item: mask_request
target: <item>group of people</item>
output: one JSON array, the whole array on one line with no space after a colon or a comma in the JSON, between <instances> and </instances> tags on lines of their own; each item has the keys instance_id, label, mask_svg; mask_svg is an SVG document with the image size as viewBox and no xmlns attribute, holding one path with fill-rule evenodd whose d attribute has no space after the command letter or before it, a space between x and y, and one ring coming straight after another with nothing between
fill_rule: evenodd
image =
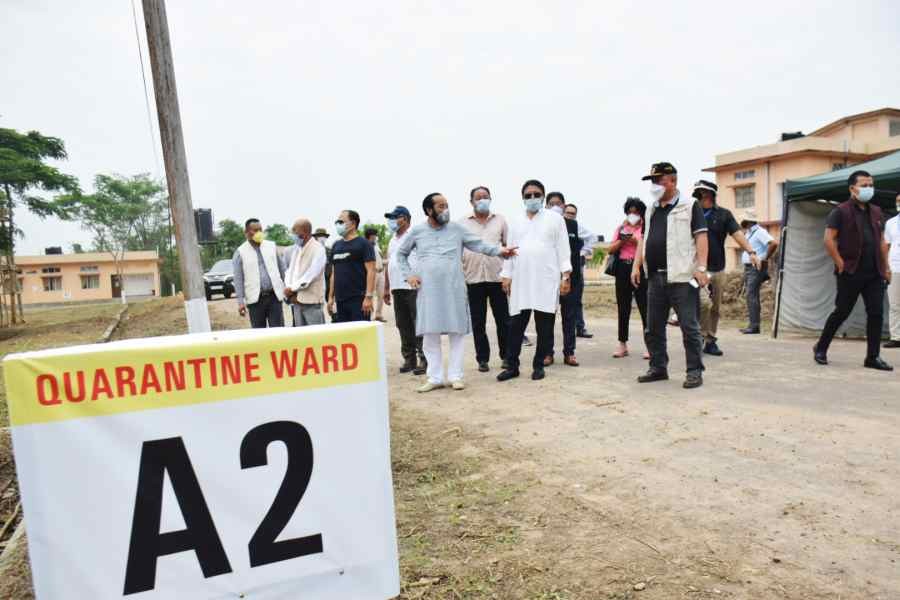
<instances>
[{"instance_id":1,"label":"group of people","mask_svg":"<svg viewBox=\"0 0 900 600\"><path fill-rule=\"evenodd\" d=\"M292 228L295 244L280 256L273 242L265 240L258 219L246 221L247 241L234 252L234 282L240 314L249 314L252 327L283 326L282 302L291 306L295 326L324 324L326 310L337 323L381 318L379 305L393 306L403 360L400 372L428 376L418 391L428 392L445 387L464 390L464 338L472 332L478 371L490 371L491 347L487 333L488 306L496 329L501 382L520 377L522 345L531 345L525 333L533 317L536 333L530 378L540 380L555 361L555 325L557 312L561 317L563 364L577 368L576 337L590 337L583 320L584 264L598 238L577 222L578 208L558 192L546 193L544 183L531 179L522 184L522 212L510 221L491 210L491 190L481 185L470 191L471 213L452 221L448 201L440 192L427 195L420 206L426 221L414 226L410 209L400 205L384 215L392 235L384 258L379 252L375 229L359 235L360 214L345 209L334 223L338 239L327 249L328 231L312 228L308 219L297 219ZM611 237L609 273L615 276L619 342L614 358L628 357L629 325L633 303L638 305L650 367L637 381L647 383L669 379L666 327L673 310L682 333L688 371L682 387L695 388L703 385L703 355L721 356L717 333L725 281L725 244L729 235L741 247L749 322L742 334L760 334L760 287L768 277L767 262L778 245L748 210L739 224L729 210L717 204L717 184L700 179L688 196L679 190L677 170L670 162L655 163L643 180L649 181L650 205L631 197L624 204L625 219ZM879 207L869 203L874 183L868 173L857 171L848 180L850 198L832 211L827 223L824 246L835 263L838 289L837 305L814 349L815 363L827 364L827 346L861 294L868 314L866 368L892 370L879 354L885 284L891 280L891 267L900 268L900 223L896 217L884 224ZM889 347L900 347L900 281L890 286L897 311ZM448 369L443 370L442 335L449 341Z\"/></svg>"}]
</instances>

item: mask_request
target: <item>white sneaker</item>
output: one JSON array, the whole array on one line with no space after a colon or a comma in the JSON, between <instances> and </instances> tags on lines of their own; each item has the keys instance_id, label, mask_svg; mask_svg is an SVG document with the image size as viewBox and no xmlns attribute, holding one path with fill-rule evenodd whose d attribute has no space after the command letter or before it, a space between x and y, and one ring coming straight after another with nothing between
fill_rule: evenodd
<instances>
[{"instance_id":1,"label":"white sneaker","mask_svg":"<svg viewBox=\"0 0 900 600\"><path fill-rule=\"evenodd\" d=\"M451 386L453 390L460 391L465 389L465 385L463 381L462 380L458 380L452 382Z\"/></svg>"},{"instance_id":2,"label":"white sneaker","mask_svg":"<svg viewBox=\"0 0 900 600\"><path fill-rule=\"evenodd\" d=\"M439 389L444 387L444 383L436 383L427 382L416 390L419 393L425 393L430 392L434 390Z\"/></svg>"}]
</instances>

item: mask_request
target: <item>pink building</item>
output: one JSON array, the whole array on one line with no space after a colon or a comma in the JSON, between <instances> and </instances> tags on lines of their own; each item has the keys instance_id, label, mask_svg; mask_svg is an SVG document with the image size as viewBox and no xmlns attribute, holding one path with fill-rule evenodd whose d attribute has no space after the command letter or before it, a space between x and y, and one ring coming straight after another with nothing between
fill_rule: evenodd
<instances>
[{"instance_id":1,"label":"pink building","mask_svg":"<svg viewBox=\"0 0 900 600\"><path fill-rule=\"evenodd\" d=\"M718 204L731 210L739 222L746 209L754 209L761 222L777 240L780 233L782 214L782 193L784 181L814 175L870 160L900 149L900 109L885 108L838 119L807 135L783 134L780 142L717 155L714 166L703 170L714 173L719 189ZM730 237L726 245L727 269L733 269L740 265L740 251Z\"/></svg>"}]
</instances>

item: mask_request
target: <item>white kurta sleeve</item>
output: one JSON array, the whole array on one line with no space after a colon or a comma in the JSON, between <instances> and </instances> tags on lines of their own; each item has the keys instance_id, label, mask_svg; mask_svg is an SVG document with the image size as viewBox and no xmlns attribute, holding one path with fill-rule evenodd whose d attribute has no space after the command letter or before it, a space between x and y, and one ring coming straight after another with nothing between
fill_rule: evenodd
<instances>
[{"instance_id":1,"label":"white kurta sleeve","mask_svg":"<svg viewBox=\"0 0 900 600\"><path fill-rule=\"evenodd\" d=\"M511 279L516 259L515 255L503 261L500 277L506 279ZM509 228L507 224L507 228L504 234L506 238L506 243L507 247L514 247L518 246L516 233L514 228Z\"/></svg>"},{"instance_id":2,"label":"white kurta sleeve","mask_svg":"<svg viewBox=\"0 0 900 600\"><path fill-rule=\"evenodd\" d=\"M323 273L326 265L326 252L324 247L320 247L314 255L306 272L300 275L297 289L292 288L295 292L301 286L309 284Z\"/></svg>"},{"instance_id":3,"label":"white kurta sleeve","mask_svg":"<svg viewBox=\"0 0 900 600\"><path fill-rule=\"evenodd\" d=\"M568 232L564 220L559 219L556 235L556 254L559 267L560 273L571 272L572 268L570 257L570 247L568 239Z\"/></svg>"}]
</instances>

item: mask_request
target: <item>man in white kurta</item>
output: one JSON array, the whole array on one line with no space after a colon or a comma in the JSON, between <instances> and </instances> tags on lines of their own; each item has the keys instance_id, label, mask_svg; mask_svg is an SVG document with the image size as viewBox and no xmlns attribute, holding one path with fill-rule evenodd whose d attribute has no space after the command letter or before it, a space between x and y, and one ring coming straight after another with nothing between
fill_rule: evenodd
<instances>
[{"instance_id":1,"label":"man in white kurta","mask_svg":"<svg viewBox=\"0 0 900 600\"><path fill-rule=\"evenodd\" d=\"M524 333L533 312L537 334L537 342L533 365L532 379L539 380L545 376L543 361L553 347L553 325L559 297L569 292L572 267L567 229L563 217L544 208L544 186L539 181L530 180L522 187L524 214L510 224L507 245L518 248L517 256L505 262L501 274L502 284L509 294L510 326L507 357L508 367L498 375L498 381L505 381L518 376L521 350Z\"/></svg>"}]
</instances>

